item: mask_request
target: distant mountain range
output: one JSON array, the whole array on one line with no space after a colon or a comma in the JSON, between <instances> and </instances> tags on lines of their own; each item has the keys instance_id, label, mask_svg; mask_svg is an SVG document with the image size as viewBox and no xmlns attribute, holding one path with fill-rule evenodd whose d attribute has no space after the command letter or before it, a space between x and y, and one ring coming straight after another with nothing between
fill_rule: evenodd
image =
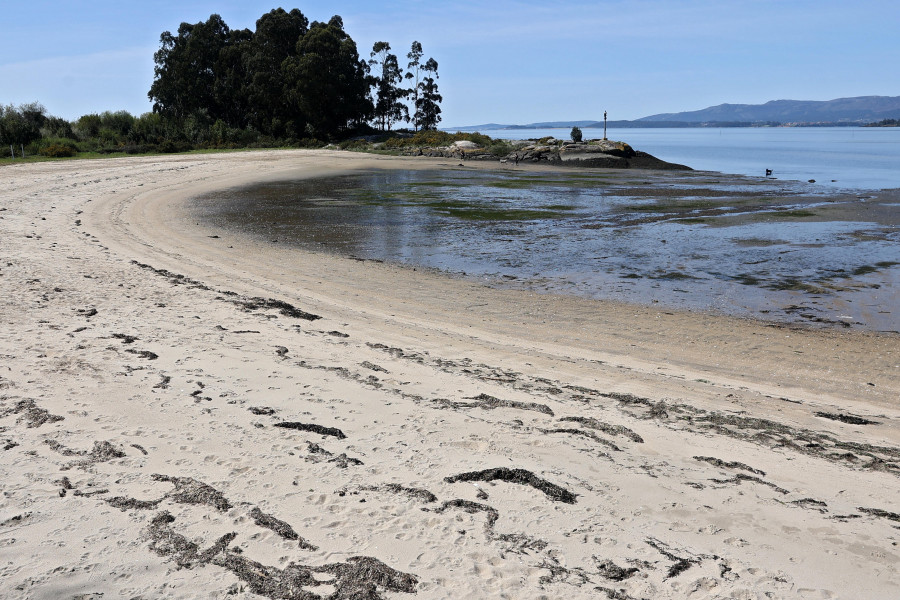
<instances>
[{"instance_id":1,"label":"distant mountain range","mask_svg":"<svg viewBox=\"0 0 900 600\"><path fill-rule=\"evenodd\" d=\"M607 126L617 128L628 127L758 126L763 125L860 125L883 120L900 118L900 97L864 96L823 101L776 100L759 105L741 104L724 104L694 111L655 114L631 121L609 121ZM578 121L557 121L515 125L493 123L455 128L462 130L566 128L576 126L583 128L603 128L603 120L582 120Z\"/></svg>"}]
</instances>

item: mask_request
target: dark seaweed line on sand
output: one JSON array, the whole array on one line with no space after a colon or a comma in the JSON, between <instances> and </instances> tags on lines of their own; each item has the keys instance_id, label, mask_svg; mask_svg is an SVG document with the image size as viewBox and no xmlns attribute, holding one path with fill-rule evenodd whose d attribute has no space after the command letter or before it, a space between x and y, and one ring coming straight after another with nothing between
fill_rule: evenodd
<instances>
[{"instance_id":1,"label":"dark seaweed line on sand","mask_svg":"<svg viewBox=\"0 0 900 600\"><path fill-rule=\"evenodd\" d=\"M171 558L179 567L189 569L210 564L226 569L248 585L251 592L273 599L298 600L347 599L380 600L384 598L382 591L415 594L418 581L416 576L395 570L373 557L354 556L341 563L332 563L320 566L308 566L291 562L283 569L263 564L244 557L228 547L237 536L234 532L223 535L204 551L199 545L176 531L172 525L176 519L164 510L153 518L146 531L151 550L161 556ZM303 588L316 588L320 586L334 587L326 597ZM330 575L333 579L324 581L316 578L315 574Z\"/></svg>"},{"instance_id":2,"label":"dark seaweed line on sand","mask_svg":"<svg viewBox=\"0 0 900 600\"><path fill-rule=\"evenodd\" d=\"M332 436L341 439L345 439L347 437L339 428L327 427L315 424L310 424L298 422L281 422L273 425L276 427L310 432L328 436Z\"/></svg>"},{"instance_id":3,"label":"dark seaweed line on sand","mask_svg":"<svg viewBox=\"0 0 900 600\"><path fill-rule=\"evenodd\" d=\"M617 401L619 410L630 417L647 420L654 420L665 425L673 425L693 431L717 434L764 446L784 448L852 468L888 472L900 477L900 448L892 446L878 446L841 440L827 433L795 428L772 420L702 410L686 404L659 402L624 392L608 392L536 377L530 377L517 372L474 362L469 359L448 360L430 356L427 352L413 352L379 343L366 343L369 347L386 353L394 357L433 367L445 372L462 375L531 394L544 394L552 396L556 402L579 404L595 403L605 398ZM600 423L588 417L565 417L559 420L576 421L587 427ZM619 432L637 442L641 438L625 427Z\"/></svg>"},{"instance_id":4,"label":"dark seaweed line on sand","mask_svg":"<svg viewBox=\"0 0 900 600\"><path fill-rule=\"evenodd\" d=\"M469 514L486 513L486 520L484 526L485 537L490 541L512 544L507 550L522 553L528 550L539 552L547 548L548 544L545 540L538 539L526 534L514 533L497 533L494 528L500 513L492 506L463 499L456 499L443 502L439 508L431 509L434 513L442 513L450 509L459 509Z\"/></svg>"},{"instance_id":5,"label":"dark seaweed line on sand","mask_svg":"<svg viewBox=\"0 0 900 600\"><path fill-rule=\"evenodd\" d=\"M248 312L258 310L278 310L283 316L310 321L318 320L321 316L306 312L284 301L270 298L240 296L234 292L214 289L198 281L164 269L158 269L147 264L132 260L131 263L139 267L154 273L167 279L174 285L186 285L195 289L215 292L222 295L217 297L217 299L233 304Z\"/></svg>"},{"instance_id":6,"label":"dark seaweed line on sand","mask_svg":"<svg viewBox=\"0 0 900 600\"><path fill-rule=\"evenodd\" d=\"M551 500L575 505L577 495L572 492L538 477L533 473L525 469L500 467L458 474L458 475L445 477L444 481L449 483L475 481L491 482L496 480L530 486L542 492Z\"/></svg>"}]
</instances>

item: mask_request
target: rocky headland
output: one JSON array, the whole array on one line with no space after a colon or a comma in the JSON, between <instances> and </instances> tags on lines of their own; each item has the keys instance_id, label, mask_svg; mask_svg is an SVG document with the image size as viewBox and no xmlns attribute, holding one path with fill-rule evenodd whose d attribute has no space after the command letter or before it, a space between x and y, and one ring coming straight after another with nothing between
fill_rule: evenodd
<instances>
[{"instance_id":1,"label":"rocky headland","mask_svg":"<svg viewBox=\"0 0 900 600\"><path fill-rule=\"evenodd\" d=\"M691 170L689 166L664 161L645 152L637 151L625 142L600 139L577 142L569 140L561 140L550 137L537 140L506 140L502 142L508 152L498 155L496 146L489 148L467 140L456 141L447 146L416 148L406 150L403 155L454 158L465 160L498 160L502 163L541 163L565 166L601 168L639 168L673 170Z\"/></svg>"}]
</instances>

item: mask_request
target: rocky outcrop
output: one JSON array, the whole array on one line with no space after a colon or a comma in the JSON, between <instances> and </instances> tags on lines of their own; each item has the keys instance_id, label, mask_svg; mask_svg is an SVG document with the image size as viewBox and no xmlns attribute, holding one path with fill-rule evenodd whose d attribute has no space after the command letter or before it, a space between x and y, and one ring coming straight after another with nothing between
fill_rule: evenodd
<instances>
[{"instance_id":1,"label":"rocky outcrop","mask_svg":"<svg viewBox=\"0 0 900 600\"><path fill-rule=\"evenodd\" d=\"M470 141L458 141L449 146L437 147L411 148L403 153L408 156L421 156L451 158L462 160L498 160L505 163L548 163L566 166L604 168L637 168L679 170L692 170L687 166L664 161L644 152L635 151L630 145L624 142L608 140L592 140L579 143L548 138L544 138L538 141L507 141L511 151L500 156Z\"/></svg>"},{"instance_id":2,"label":"rocky outcrop","mask_svg":"<svg viewBox=\"0 0 900 600\"><path fill-rule=\"evenodd\" d=\"M518 148L505 157L505 162L540 162L557 163L568 166L603 168L645 168L690 170L689 167L663 161L643 152L635 151L628 143L609 140L593 140L586 142L573 142L550 139Z\"/></svg>"}]
</instances>

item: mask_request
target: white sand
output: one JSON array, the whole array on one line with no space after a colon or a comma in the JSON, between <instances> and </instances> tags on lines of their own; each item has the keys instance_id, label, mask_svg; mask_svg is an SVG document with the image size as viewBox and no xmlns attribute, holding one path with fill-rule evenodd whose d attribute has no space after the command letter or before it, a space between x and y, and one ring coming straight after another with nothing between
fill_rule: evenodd
<instances>
[{"instance_id":1,"label":"white sand","mask_svg":"<svg viewBox=\"0 0 900 600\"><path fill-rule=\"evenodd\" d=\"M41 163L0 167L0 598L344 598L574 598L899 598L900 583L900 345L895 335L789 329L736 319L485 288L473 283L376 263L312 254L200 227L184 211L184 200L201 192L266 178L319 175L366 168L433 168L447 162L321 151L264 152ZM243 309L241 303L253 297L283 301L322 318L312 322L283 315L275 308ZM524 482L445 481L453 475L503 467ZM253 522L254 507L288 524L312 549ZM276 427L281 421L337 428L347 437ZM876 424L854 425L816 416L816 412L864 417ZM115 498L160 501L149 508L116 508ZM540 479L577 495L573 504L558 500ZM609 562L634 572L619 582ZM41 423L41 409L64 419ZM274 414L253 414L250 407L268 407ZM166 510L175 520L155 519Z\"/></svg>"}]
</instances>

